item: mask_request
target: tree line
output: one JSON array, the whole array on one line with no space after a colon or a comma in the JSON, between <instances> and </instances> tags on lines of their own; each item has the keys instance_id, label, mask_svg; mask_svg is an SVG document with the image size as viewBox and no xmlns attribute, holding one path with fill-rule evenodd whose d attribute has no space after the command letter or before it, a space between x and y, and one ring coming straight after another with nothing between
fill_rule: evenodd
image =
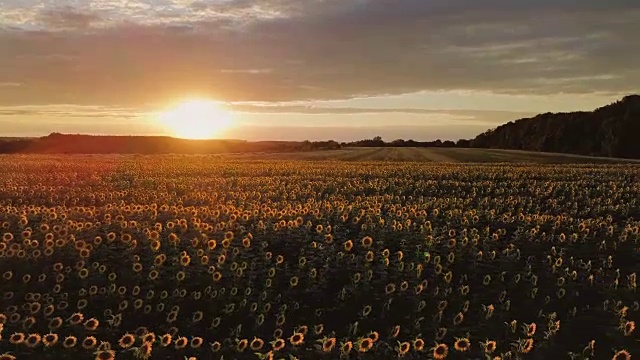
<instances>
[{"instance_id":1,"label":"tree line","mask_svg":"<svg viewBox=\"0 0 640 360\"><path fill-rule=\"evenodd\" d=\"M150 154L173 153L211 153L288 152L334 150L351 147L399 147L486 148L509 149L576 154L594 156L629 158L640 158L640 95L629 95L618 101L590 112L546 113L529 118L512 121L485 132L472 139L421 141L398 139L386 143L381 136L349 142L325 141L264 141L252 142L240 140L188 140L159 136L102 136L54 133L40 138L10 138L0 139L0 153L129 153Z\"/></svg>"}]
</instances>

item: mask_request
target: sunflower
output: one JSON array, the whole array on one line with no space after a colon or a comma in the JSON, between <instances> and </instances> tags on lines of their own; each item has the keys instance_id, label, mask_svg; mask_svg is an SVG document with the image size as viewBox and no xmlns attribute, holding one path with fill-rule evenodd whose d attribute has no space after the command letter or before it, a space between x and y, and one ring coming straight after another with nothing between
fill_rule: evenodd
<instances>
[{"instance_id":1,"label":"sunflower","mask_svg":"<svg viewBox=\"0 0 640 360\"><path fill-rule=\"evenodd\" d=\"M390 295L395 292L396 288L396 285L394 283L390 283L385 286L385 293L386 295Z\"/></svg>"},{"instance_id":2,"label":"sunflower","mask_svg":"<svg viewBox=\"0 0 640 360\"><path fill-rule=\"evenodd\" d=\"M186 347L190 342L189 341L186 337L179 337L174 341L174 345L176 349L182 349ZM196 343L197 345L197 342Z\"/></svg>"},{"instance_id":3,"label":"sunflower","mask_svg":"<svg viewBox=\"0 0 640 360\"><path fill-rule=\"evenodd\" d=\"M351 240L346 240L348 241L344 242L343 247L346 252L350 252L352 250L353 246L353 241Z\"/></svg>"},{"instance_id":4,"label":"sunflower","mask_svg":"<svg viewBox=\"0 0 640 360\"><path fill-rule=\"evenodd\" d=\"M68 320L71 325L77 325L81 323L84 319L84 315L81 313L75 313L71 315L71 316Z\"/></svg>"},{"instance_id":5,"label":"sunflower","mask_svg":"<svg viewBox=\"0 0 640 360\"><path fill-rule=\"evenodd\" d=\"M44 335L42 339L42 341L46 348L47 347L51 347L55 345L58 341L59 338L57 334L53 333L49 333L45 335Z\"/></svg>"},{"instance_id":6,"label":"sunflower","mask_svg":"<svg viewBox=\"0 0 640 360\"><path fill-rule=\"evenodd\" d=\"M368 262L372 262L374 259L374 255L373 251L368 251L365 256L365 260Z\"/></svg>"},{"instance_id":7,"label":"sunflower","mask_svg":"<svg viewBox=\"0 0 640 360\"><path fill-rule=\"evenodd\" d=\"M16 360L16 357L7 353L3 353L5 354L0 354L0 360Z\"/></svg>"},{"instance_id":8,"label":"sunflower","mask_svg":"<svg viewBox=\"0 0 640 360\"><path fill-rule=\"evenodd\" d=\"M445 327L440 327L436 332L435 338L439 341L443 339L446 335L448 331L449 330Z\"/></svg>"},{"instance_id":9,"label":"sunflower","mask_svg":"<svg viewBox=\"0 0 640 360\"><path fill-rule=\"evenodd\" d=\"M286 342L282 339L279 338L272 342L272 347L273 351L278 351L284 348L286 344Z\"/></svg>"},{"instance_id":10,"label":"sunflower","mask_svg":"<svg viewBox=\"0 0 640 360\"><path fill-rule=\"evenodd\" d=\"M197 311L193 313L192 318L192 322L195 323L196 323L202 320L204 315L202 311Z\"/></svg>"},{"instance_id":11,"label":"sunflower","mask_svg":"<svg viewBox=\"0 0 640 360\"><path fill-rule=\"evenodd\" d=\"M41 336L38 334L34 334L29 334L24 341L24 344L29 347L32 348L33 348L40 344L41 340Z\"/></svg>"},{"instance_id":12,"label":"sunflower","mask_svg":"<svg viewBox=\"0 0 640 360\"><path fill-rule=\"evenodd\" d=\"M162 335L160 339L160 344L162 347L166 347L172 344L172 335L167 333L167 334Z\"/></svg>"},{"instance_id":13,"label":"sunflower","mask_svg":"<svg viewBox=\"0 0 640 360\"><path fill-rule=\"evenodd\" d=\"M212 351L212 352L216 352L220 351L220 350L222 346L220 342L216 341L212 343L210 343L210 347Z\"/></svg>"},{"instance_id":14,"label":"sunflower","mask_svg":"<svg viewBox=\"0 0 640 360\"><path fill-rule=\"evenodd\" d=\"M317 324L315 325L313 330L315 335L321 335L323 333L324 329L324 325L322 324Z\"/></svg>"},{"instance_id":15,"label":"sunflower","mask_svg":"<svg viewBox=\"0 0 640 360\"><path fill-rule=\"evenodd\" d=\"M185 252L180 258L180 265L184 267L188 266L190 264L191 260L191 259Z\"/></svg>"},{"instance_id":16,"label":"sunflower","mask_svg":"<svg viewBox=\"0 0 640 360\"><path fill-rule=\"evenodd\" d=\"M28 317L24 319L23 323L23 327L26 329L30 329L36 322L35 318L33 317Z\"/></svg>"},{"instance_id":17,"label":"sunflower","mask_svg":"<svg viewBox=\"0 0 640 360\"><path fill-rule=\"evenodd\" d=\"M369 337L367 337L360 339L360 341L358 343L358 352L359 352L363 353L368 351L372 348L374 343Z\"/></svg>"},{"instance_id":18,"label":"sunflower","mask_svg":"<svg viewBox=\"0 0 640 360\"><path fill-rule=\"evenodd\" d=\"M371 341L375 343L376 342L379 340L379 333L375 331L373 331L368 334L368 338L372 340Z\"/></svg>"},{"instance_id":19,"label":"sunflower","mask_svg":"<svg viewBox=\"0 0 640 360\"><path fill-rule=\"evenodd\" d=\"M77 303L76 308L79 310L81 310L87 307L88 305L88 300L83 298L84 299L79 299Z\"/></svg>"},{"instance_id":20,"label":"sunflower","mask_svg":"<svg viewBox=\"0 0 640 360\"><path fill-rule=\"evenodd\" d=\"M113 350L100 350L102 351L98 351L96 354L95 360L115 360L115 351Z\"/></svg>"},{"instance_id":21,"label":"sunflower","mask_svg":"<svg viewBox=\"0 0 640 360\"><path fill-rule=\"evenodd\" d=\"M612 358L612 360L631 360L631 355L627 350L623 349L616 352Z\"/></svg>"},{"instance_id":22,"label":"sunflower","mask_svg":"<svg viewBox=\"0 0 640 360\"><path fill-rule=\"evenodd\" d=\"M100 341L100 343L97 348L97 351L102 351L111 350L112 348L111 343L107 341Z\"/></svg>"},{"instance_id":23,"label":"sunflower","mask_svg":"<svg viewBox=\"0 0 640 360\"><path fill-rule=\"evenodd\" d=\"M453 322L456 326L460 324L461 324L464 319L464 314L461 312L458 312L454 318Z\"/></svg>"},{"instance_id":24,"label":"sunflower","mask_svg":"<svg viewBox=\"0 0 640 360\"><path fill-rule=\"evenodd\" d=\"M63 346L68 349L71 348L73 348L77 343L77 338L73 336L68 336L64 339L63 344Z\"/></svg>"},{"instance_id":25,"label":"sunflower","mask_svg":"<svg viewBox=\"0 0 640 360\"><path fill-rule=\"evenodd\" d=\"M413 342L413 346L416 351L420 352L424 350L425 344L424 340L420 338L416 338Z\"/></svg>"},{"instance_id":26,"label":"sunflower","mask_svg":"<svg viewBox=\"0 0 640 360\"><path fill-rule=\"evenodd\" d=\"M453 278L453 273L450 271L449 271L444 275L444 279L447 284L451 283L451 282Z\"/></svg>"},{"instance_id":27,"label":"sunflower","mask_svg":"<svg viewBox=\"0 0 640 360\"><path fill-rule=\"evenodd\" d=\"M526 325L526 332L525 330L526 336L531 337L535 334L537 327L536 323L533 323Z\"/></svg>"},{"instance_id":28,"label":"sunflower","mask_svg":"<svg viewBox=\"0 0 640 360\"><path fill-rule=\"evenodd\" d=\"M151 343L144 343L137 349L136 354L144 359L148 359L151 355L153 348Z\"/></svg>"},{"instance_id":29,"label":"sunflower","mask_svg":"<svg viewBox=\"0 0 640 360\"><path fill-rule=\"evenodd\" d=\"M483 343L485 351L485 353L489 354L493 353L496 349L497 348L497 344L496 341L492 341L488 340L484 343Z\"/></svg>"},{"instance_id":30,"label":"sunflower","mask_svg":"<svg viewBox=\"0 0 640 360\"><path fill-rule=\"evenodd\" d=\"M190 342L190 347L196 349L201 347L204 342L204 340L200 337L193 337Z\"/></svg>"},{"instance_id":31,"label":"sunflower","mask_svg":"<svg viewBox=\"0 0 640 360\"><path fill-rule=\"evenodd\" d=\"M446 358L448 355L449 350L447 345L443 343L441 343L431 348L432 352L432 357L437 360L441 360Z\"/></svg>"},{"instance_id":32,"label":"sunflower","mask_svg":"<svg viewBox=\"0 0 640 360\"><path fill-rule=\"evenodd\" d=\"M143 343L151 343L153 344L155 342L156 338L155 334L151 332L144 334L141 338Z\"/></svg>"},{"instance_id":33,"label":"sunflower","mask_svg":"<svg viewBox=\"0 0 640 360\"><path fill-rule=\"evenodd\" d=\"M304 334L301 332L295 332L289 339L289 341L292 345L297 346L303 344L304 340Z\"/></svg>"},{"instance_id":34,"label":"sunflower","mask_svg":"<svg viewBox=\"0 0 640 360\"><path fill-rule=\"evenodd\" d=\"M467 338L457 338L455 343L454 346L455 350L461 352L465 352L469 350L471 345L469 339Z\"/></svg>"},{"instance_id":35,"label":"sunflower","mask_svg":"<svg viewBox=\"0 0 640 360\"><path fill-rule=\"evenodd\" d=\"M237 342L236 349L237 352L242 352L247 348L248 344L248 340L246 339L242 339Z\"/></svg>"},{"instance_id":36,"label":"sunflower","mask_svg":"<svg viewBox=\"0 0 640 360\"><path fill-rule=\"evenodd\" d=\"M158 255L154 258L154 265L157 266L161 266L166 260L166 255L162 254Z\"/></svg>"},{"instance_id":37,"label":"sunflower","mask_svg":"<svg viewBox=\"0 0 640 360\"><path fill-rule=\"evenodd\" d=\"M183 271L178 271L176 274L176 280L180 281L184 281L186 277L186 273Z\"/></svg>"},{"instance_id":38,"label":"sunflower","mask_svg":"<svg viewBox=\"0 0 640 360\"><path fill-rule=\"evenodd\" d=\"M250 343L249 345L251 350L254 351L256 351L261 350L264 344L264 342L262 339L255 337L254 337Z\"/></svg>"},{"instance_id":39,"label":"sunflower","mask_svg":"<svg viewBox=\"0 0 640 360\"><path fill-rule=\"evenodd\" d=\"M14 324L20 321L21 317L20 313L16 312L14 312L10 315L9 320L9 322L12 324ZM10 294L13 295L13 293ZM6 296L6 293L5 294Z\"/></svg>"},{"instance_id":40,"label":"sunflower","mask_svg":"<svg viewBox=\"0 0 640 360\"><path fill-rule=\"evenodd\" d=\"M329 244L333 243L333 235L331 234L326 234L324 235L325 241L328 245Z\"/></svg>"},{"instance_id":41,"label":"sunflower","mask_svg":"<svg viewBox=\"0 0 640 360\"><path fill-rule=\"evenodd\" d=\"M98 328L99 324L99 322L97 319L93 318L92 318L88 320L84 323L85 330L94 331Z\"/></svg>"},{"instance_id":42,"label":"sunflower","mask_svg":"<svg viewBox=\"0 0 640 360\"><path fill-rule=\"evenodd\" d=\"M335 348L336 344L336 338L332 337L333 338L325 338L322 343L322 348L323 352L329 353L330 352Z\"/></svg>"},{"instance_id":43,"label":"sunflower","mask_svg":"<svg viewBox=\"0 0 640 360\"><path fill-rule=\"evenodd\" d=\"M347 341L343 343L342 342L340 349L341 354L346 355L350 353L353 348L353 344L351 341Z\"/></svg>"},{"instance_id":44,"label":"sunflower","mask_svg":"<svg viewBox=\"0 0 640 360\"><path fill-rule=\"evenodd\" d=\"M392 328L391 337L394 338L398 337L399 334L401 329L400 325L396 325Z\"/></svg>"},{"instance_id":45,"label":"sunflower","mask_svg":"<svg viewBox=\"0 0 640 360\"><path fill-rule=\"evenodd\" d=\"M519 349L521 353L527 354L528 353L532 350L534 346L534 342L533 338L529 338L525 340L524 341Z\"/></svg>"},{"instance_id":46,"label":"sunflower","mask_svg":"<svg viewBox=\"0 0 640 360\"><path fill-rule=\"evenodd\" d=\"M9 342L10 342L15 345L22 344L22 341L23 343L25 337L23 333L13 333L9 338Z\"/></svg>"},{"instance_id":47,"label":"sunflower","mask_svg":"<svg viewBox=\"0 0 640 360\"><path fill-rule=\"evenodd\" d=\"M363 247L367 248L371 247L373 243L373 239L371 237L367 236L363 238L361 242Z\"/></svg>"},{"instance_id":48,"label":"sunflower","mask_svg":"<svg viewBox=\"0 0 640 360\"><path fill-rule=\"evenodd\" d=\"M126 333L119 339L118 343L121 348L126 349L131 347L135 343L135 339L134 335L127 333Z\"/></svg>"},{"instance_id":49,"label":"sunflower","mask_svg":"<svg viewBox=\"0 0 640 360\"><path fill-rule=\"evenodd\" d=\"M95 337L91 336L89 336L84 339L82 343L82 347L85 349L90 350L96 347L97 343L97 339Z\"/></svg>"},{"instance_id":50,"label":"sunflower","mask_svg":"<svg viewBox=\"0 0 640 360\"><path fill-rule=\"evenodd\" d=\"M399 355L402 356L406 355L409 351L411 347L411 344L408 342L401 342L403 343L399 343L398 350Z\"/></svg>"},{"instance_id":51,"label":"sunflower","mask_svg":"<svg viewBox=\"0 0 640 360\"><path fill-rule=\"evenodd\" d=\"M633 321L626 321L624 325L624 334L625 336L629 336L634 332L635 328L635 322Z\"/></svg>"}]
</instances>

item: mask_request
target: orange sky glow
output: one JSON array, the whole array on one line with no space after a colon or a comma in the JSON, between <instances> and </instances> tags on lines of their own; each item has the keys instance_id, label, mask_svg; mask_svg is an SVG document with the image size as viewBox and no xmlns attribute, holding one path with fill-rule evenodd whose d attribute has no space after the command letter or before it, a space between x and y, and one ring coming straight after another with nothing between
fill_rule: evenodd
<instances>
[{"instance_id":1,"label":"orange sky glow","mask_svg":"<svg viewBox=\"0 0 640 360\"><path fill-rule=\"evenodd\" d=\"M39 136L54 132L127 135L168 135L188 137L223 137L253 140L354 140L379 135L388 140L399 138L422 140L467 138L506 122L544 112L591 110L639 90L640 72L635 62L640 56L640 3L626 0L595 1L455 0L303 0L233 0L223 1L161 0L101 0L44 2L37 0L5 0L0 7L0 136ZM200 100L200 107L183 108ZM202 104L220 104L215 109ZM196 126L200 131L184 129Z\"/></svg>"}]
</instances>

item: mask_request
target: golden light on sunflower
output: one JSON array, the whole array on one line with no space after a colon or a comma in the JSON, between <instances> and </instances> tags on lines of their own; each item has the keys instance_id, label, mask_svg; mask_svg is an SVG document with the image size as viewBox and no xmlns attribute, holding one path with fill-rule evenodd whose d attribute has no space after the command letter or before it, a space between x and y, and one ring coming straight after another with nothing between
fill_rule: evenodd
<instances>
[{"instance_id":1,"label":"golden light on sunflower","mask_svg":"<svg viewBox=\"0 0 640 360\"><path fill-rule=\"evenodd\" d=\"M625 349L624 349L616 352L612 358L612 360L631 360L631 354Z\"/></svg>"},{"instance_id":2,"label":"golden light on sunflower","mask_svg":"<svg viewBox=\"0 0 640 360\"><path fill-rule=\"evenodd\" d=\"M368 337L367 337L360 339L360 341L358 343L358 352L362 353L367 352L372 349L374 342Z\"/></svg>"},{"instance_id":3,"label":"golden light on sunflower","mask_svg":"<svg viewBox=\"0 0 640 360\"><path fill-rule=\"evenodd\" d=\"M634 321L626 321L623 325L624 336L630 336L634 331L636 327Z\"/></svg>"},{"instance_id":4,"label":"golden light on sunflower","mask_svg":"<svg viewBox=\"0 0 640 360\"><path fill-rule=\"evenodd\" d=\"M322 348L323 352L327 353L332 352L332 351L335 347L337 342L336 338L332 337L333 338L327 338L323 340L322 344Z\"/></svg>"},{"instance_id":5,"label":"golden light on sunflower","mask_svg":"<svg viewBox=\"0 0 640 360\"><path fill-rule=\"evenodd\" d=\"M250 343L249 345L251 350L254 351L256 351L261 350L264 345L264 341L262 339L255 337L254 337Z\"/></svg>"},{"instance_id":6,"label":"golden light on sunflower","mask_svg":"<svg viewBox=\"0 0 640 360\"><path fill-rule=\"evenodd\" d=\"M95 360L114 360L115 358L115 351L113 350L101 350L96 353L96 355Z\"/></svg>"},{"instance_id":7,"label":"golden light on sunflower","mask_svg":"<svg viewBox=\"0 0 640 360\"><path fill-rule=\"evenodd\" d=\"M276 340L272 342L272 347L273 351L279 351L283 349L285 347L286 343L283 339L276 339Z\"/></svg>"},{"instance_id":8,"label":"golden light on sunflower","mask_svg":"<svg viewBox=\"0 0 640 360\"><path fill-rule=\"evenodd\" d=\"M522 342L522 344L520 347L520 352L526 354L532 351L534 346L534 341L532 338L528 338Z\"/></svg>"},{"instance_id":9,"label":"golden light on sunflower","mask_svg":"<svg viewBox=\"0 0 640 360\"><path fill-rule=\"evenodd\" d=\"M469 350L471 346L470 342L468 338L457 338L454 344L455 351L464 352L469 351Z\"/></svg>"},{"instance_id":10,"label":"golden light on sunflower","mask_svg":"<svg viewBox=\"0 0 640 360\"><path fill-rule=\"evenodd\" d=\"M441 343L439 344L438 344L432 348L431 347L432 353L432 357L437 360L441 360L445 359L448 355L449 351L448 346L445 344Z\"/></svg>"},{"instance_id":11,"label":"golden light on sunflower","mask_svg":"<svg viewBox=\"0 0 640 360\"><path fill-rule=\"evenodd\" d=\"M63 344L63 346L68 349L71 348L73 348L77 343L77 338L73 336L68 336L64 339Z\"/></svg>"},{"instance_id":12,"label":"golden light on sunflower","mask_svg":"<svg viewBox=\"0 0 640 360\"><path fill-rule=\"evenodd\" d=\"M127 333L128 334L124 334L119 340L118 343L121 348L126 349L130 348L135 342L135 336L131 334Z\"/></svg>"}]
</instances>

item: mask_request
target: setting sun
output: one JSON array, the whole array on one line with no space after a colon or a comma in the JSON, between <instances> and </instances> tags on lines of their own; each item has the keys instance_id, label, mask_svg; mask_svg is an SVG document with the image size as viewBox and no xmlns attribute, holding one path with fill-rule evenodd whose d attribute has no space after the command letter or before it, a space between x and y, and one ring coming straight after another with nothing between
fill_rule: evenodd
<instances>
[{"instance_id":1,"label":"setting sun","mask_svg":"<svg viewBox=\"0 0 640 360\"><path fill-rule=\"evenodd\" d=\"M183 102L174 107L163 112L159 115L158 120L168 133L176 137L190 139L207 139L219 137L231 126L232 120L232 113L219 102L197 99Z\"/></svg>"}]
</instances>

